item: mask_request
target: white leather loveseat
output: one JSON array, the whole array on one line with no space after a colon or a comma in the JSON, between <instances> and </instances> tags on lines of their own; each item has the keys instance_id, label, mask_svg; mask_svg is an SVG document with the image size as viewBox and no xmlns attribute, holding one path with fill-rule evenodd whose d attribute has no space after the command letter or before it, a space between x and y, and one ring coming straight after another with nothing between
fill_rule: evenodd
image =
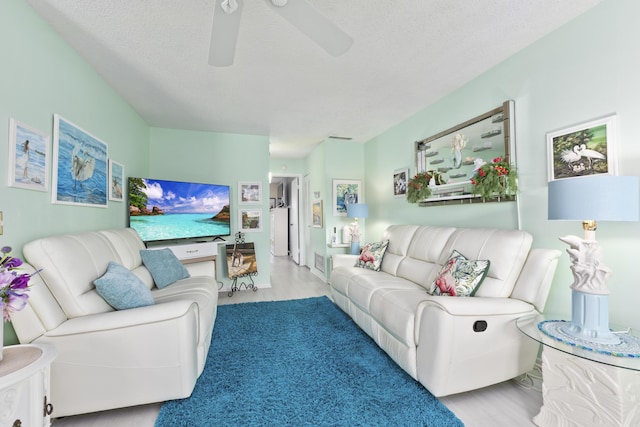
<instances>
[{"instance_id":1,"label":"white leather loveseat","mask_svg":"<svg viewBox=\"0 0 640 427\"><path fill-rule=\"evenodd\" d=\"M142 264L140 250L146 247L135 231L129 228L118 229L45 237L26 244L23 249L26 272L42 269L41 274L33 276L28 306L23 310L12 315L12 322L21 343L46 343L56 347L57 356L51 367L51 401L54 407L53 417L58 417L188 397L204 367L216 316L218 292L212 260L185 265L190 276L160 289L156 287L150 271ZM92 281L104 275L111 260L131 270L152 291L152 305L135 308L116 310L99 295Z\"/></svg>"},{"instance_id":2,"label":"white leather loveseat","mask_svg":"<svg viewBox=\"0 0 640 427\"><path fill-rule=\"evenodd\" d=\"M403 369L436 396L444 396L484 387L513 378L533 369L540 345L518 331L515 322L518 317L543 311L560 254L559 250L531 249L532 236L524 231L495 229L439 227L408 225L393 225L387 229L381 239L389 241L379 272L354 266L357 255L334 255L330 283L334 302L344 311ZM463 297L427 294L427 290L455 249L470 260L490 260L489 270L474 296Z\"/></svg>"}]
</instances>

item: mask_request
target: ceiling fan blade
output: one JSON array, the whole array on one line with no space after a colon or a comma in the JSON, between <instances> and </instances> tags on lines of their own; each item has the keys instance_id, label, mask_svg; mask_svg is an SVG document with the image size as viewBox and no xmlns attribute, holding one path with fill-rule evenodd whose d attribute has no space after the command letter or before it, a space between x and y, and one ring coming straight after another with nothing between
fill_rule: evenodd
<instances>
[{"instance_id":1,"label":"ceiling fan blade","mask_svg":"<svg viewBox=\"0 0 640 427\"><path fill-rule=\"evenodd\" d=\"M215 2L212 27L208 63L213 66L225 67L233 64L244 0L235 0L238 6L232 13L228 13L223 9L222 4L225 0L216 0Z\"/></svg>"},{"instance_id":2,"label":"ceiling fan blade","mask_svg":"<svg viewBox=\"0 0 640 427\"><path fill-rule=\"evenodd\" d=\"M349 50L353 43L353 39L328 19L316 10L304 0L290 0L283 6L274 6L271 0L265 0L272 9L331 55L334 56L340 56Z\"/></svg>"}]
</instances>

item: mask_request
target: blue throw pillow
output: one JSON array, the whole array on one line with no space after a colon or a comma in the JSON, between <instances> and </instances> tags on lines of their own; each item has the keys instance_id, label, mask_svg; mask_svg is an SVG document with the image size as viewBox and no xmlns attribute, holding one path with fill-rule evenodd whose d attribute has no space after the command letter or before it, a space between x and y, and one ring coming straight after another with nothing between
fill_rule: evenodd
<instances>
[{"instance_id":1,"label":"blue throw pillow","mask_svg":"<svg viewBox=\"0 0 640 427\"><path fill-rule=\"evenodd\" d=\"M154 304L154 300L151 292L145 285L142 280L128 269L120 264L111 261L104 275L97 279L93 282L97 291L105 300L110 305L115 309L120 310L146 306Z\"/></svg>"},{"instance_id":2,"label":"blue throw pillow","mask_svg":"<svg viewBox=\"0 0 640 427\"><path fill-rule=\"evenodd\" d=\"M140 250L143 263L150 272L153 278L155 283L158 288L163 288L181 279L187 278L191 275L169 248L154 250Z\"/></svg>"}]
</instances>

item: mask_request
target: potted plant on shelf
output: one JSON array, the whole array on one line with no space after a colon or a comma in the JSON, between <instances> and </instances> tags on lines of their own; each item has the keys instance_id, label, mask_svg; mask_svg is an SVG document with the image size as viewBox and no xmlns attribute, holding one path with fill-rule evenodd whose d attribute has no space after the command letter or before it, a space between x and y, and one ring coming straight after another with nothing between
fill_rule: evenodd
<instances>
[{"instance_id":1,"label":"potted plant on shelf","mask_svg":"<svg viewBox=\"0 0 640 427\"><path fill-rule=\"evenodd\" d=\"M427 199L432 193L431 188L436 185L446 184L441 173L436 171L428 171L416 174L413 178L409 180L407 187L407 202L414 203Z\"/></svg>"},{"instance_id":2,"label":"potted plant on shelf","mask_svg":"<svg viewBox=\"0 0 640 427\"><path fill-rule=\"evenodd\" d=\"M517 189L517 174L515 168L507 161L501 157L497 157L490 163L486 163L477 169L475 176L471 180L473 193L478 195L485 199L499 198L516 195Z\"/></svg>"}]
</instances>

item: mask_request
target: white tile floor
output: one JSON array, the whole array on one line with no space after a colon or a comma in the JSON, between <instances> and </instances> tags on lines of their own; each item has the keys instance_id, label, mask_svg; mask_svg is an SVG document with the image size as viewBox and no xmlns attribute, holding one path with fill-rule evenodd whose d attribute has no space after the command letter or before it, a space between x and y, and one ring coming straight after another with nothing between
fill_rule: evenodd
<instances>
[{"instance_id":1,"label":"white tile floor","mask_svg":"<svg viewBox=\"0 0 640 427\"><path fill-rule=\"evenodd\" d=\"M534 426L531 420L537 413L542 403L540 392L517 385L513 380L483 389L442 398L441 401L448 407L464 422L466 427L521 427ZM260 289L256 292L248 291L240 291L229 297L226 292L220 292L219 297L219 305L247 302L295 299L326 295L330 296L329 286L314 275L305 267L299 267L285 257L272 257L271 280L272 288ZM53 427L145 427L154 425L161 403L69 417L54 420Z\"/></svg>"}]
</instances>

